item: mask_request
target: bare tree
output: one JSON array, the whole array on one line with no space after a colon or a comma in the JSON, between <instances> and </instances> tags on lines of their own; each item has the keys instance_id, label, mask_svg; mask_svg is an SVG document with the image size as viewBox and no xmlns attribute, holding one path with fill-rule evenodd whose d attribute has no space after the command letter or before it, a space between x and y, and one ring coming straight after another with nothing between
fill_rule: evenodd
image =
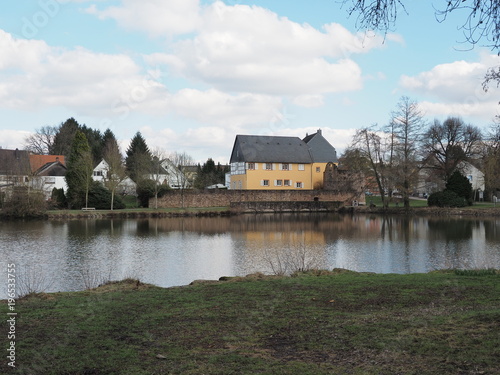
<instances>
[{"instance_id":1,"label":"bare tree","mask_svg":"<svg viewBox=\"0 0 500 375\"><path fill-rule=\"evenodd\" d=\"M463 11L465 16L463 23L459 22L458 29L462 30L466 42L473 46L482 40L486 40L486 45L497 51L500 47L500 2L489 0L443 0L440 7L435 8L436 21L443 22L453 12ZM405 5L408 2L404 0L340 0L342 4L349 3L348 11L349 15L358 14L357 24L360 29L378 30L385 33L396 25L400 12L407 13ZM423 1L422 4L428 4Z\"/></svg>"},{"instance_id":2,"label":"bare tree","mask_svg":"<svg viewBox=\"0 0 500 375\"><path fill-rule=\"evenodd\" d=\"M410 204L410 190L418 175L419 168L418 157L420 149L419 145L421 140L422 129L424 125L423 115L418 106L418 103L403 95L398 103L395 110L392 114L390 125L391 133L391 157L390 165L394 166L396 186L401 190L405 208L409 210Z\"/></svg>"},{"instance_id":3,"label":"bare tree","mask_svg":"<svg viewBox=\"0 0 500 375\"><path fill-rule=\"evenodd\" d=\"M483 160L483 171L485 175L485 189L490 192L491 195L495 194L497 190L500 190L500 123L496 123L491 129L487 136L485 143L484 141Z\"/></svg>"},{"instance_id":4,"label":"bare tree","mask_svg":"<svg viewBox=\"0 0 500 375\"><path fill-rule=\"evenodd\" d=\"M127 177L126 174L122 156L120 152L119 147L115 139L111 139L111 140L107 142L104 148L104 159L107 165L104 172L103 177L103 182L106 187L110 190L111 194L111 205L110 209L113 210L115 193L120 183Z\"/></svg>"},{"instance_id":5,"label":"bare tree","mask_svg":"<svg viewBox=\"0 0 500 375\"><path fill-rule=\"evenodd\" d=\"M50 154L54 144L54 139L58 129L54 126L44 126L38 129L37 129L35 133L30 135L25 138L24 143L25 149L30 152L36 154L43 155Z\"/></svg>"},{"instance_id":6,"label":"bare tree","mask_svg":"<svg viewBox=\"0 0 500 375\"><path fill-rule=\"evenodd\" d=\"M423 149L426 156L425 167L433 170L438 173L442 181L447 181L453 172L458 168L461 163L479 155L479 147L482 139L482 135L480 129L472 125L464 123L462 119L455 117L450 117L441 124L437 119L424 134L423 145Z\"/></svg>"},{"instance_id":7,"label":"bare tree","mask_svg":"<svg viewBox=\"0 0 500 375\"><path fill-rule=\"evenodd\" d=\"M170 162L174 167L172 170L173 175L173 179L177 188L181 191L181 196L182 208L184 205L184 195L185 189L192 187L192 182L190 182L187 174L186 167L194 165L194 159L189 155L185 152L173 152L168 158Z\"/></svg>"},{"instance_id":8,"label":"bare tree","mask_svg":"<svg viewBox=\"0 0 500 375\"><path fill-rule=\"evenodd\" d=\"M379 191L381 196L383 206L387 208L389 201L385 196L385 194L391 187L388 182L390 178L390 167L388 163L388 154L390 151L390 140L387 134L377 131L375 127L358 129L354 136L352 146L349 148L358 150L360 156L364 157L368 162L368 174L375 179Z\"/></svg>"},{"instance_id":9,"label":"bare tree","mask_svg":"<svg viewBox=\"0 0 500 375\"><path fill-rule=\"evenodd\" d=\"M155 148L151 153L152 160L150 164L150 178L154 183L152 187L155 201L155 209L159 208L158 207L158 195L162 187L168 186L168 173L162 165L164 160L166 156L166 152L160 148Z\"/></svg>"}]
</instances>

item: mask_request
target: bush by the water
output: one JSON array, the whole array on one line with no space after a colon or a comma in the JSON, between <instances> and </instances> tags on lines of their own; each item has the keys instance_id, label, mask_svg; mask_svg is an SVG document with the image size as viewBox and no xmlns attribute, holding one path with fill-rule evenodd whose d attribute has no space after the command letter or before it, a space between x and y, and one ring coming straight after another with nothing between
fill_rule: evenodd
<instances>
[{"instance_id":1,"label":"bush by the water","mask_svg":"<svg viewBox=\"0 0 500 375\"><path fill-rule=\"evenodd\" d=\"M20 186L14 188L10 196L6 196L3 205L1 214L6 217L17 218L30 218L39 217L44 215L47 207L44 195L42 191L33 189L26 186Z\"/></svg>"},{"instance_id":2,"label":"bush by the water","mask_svg":"<svg viewBox=\"0 0 500 375\"><path fill-rule=\"evenodd\" d=\"M91 187L89 193L88 206L93 207L97 209L110 209L111 205L111 192L107 189L99 182L94 182ZM125 205L122 201L120 196L115 194L114 199L113 205L113 209L124 209Z\"/></svg>"},{"instance_id":3,"label":"bush by the water","mask_svg":"<svg viewBox=\"0 0 500 375\"><path fill-rule=\"evenodd\" d=\"M155 196L155 190L157 190L158 198L159 198L166 194L170 189L168 185L157 185L155 181L150 179L146 179L139 182L137 186L137 195L140 206L145 208L149 207L149 200Z\"/></svg>"},{"instance_id":4,"label":"bush by the water","mask_svg":"<svg viewBox=\"0 0 500 375\"><path fill-rule=\"evenodd\" d=\"M430 195L428 199L428 206L447 207L463 207L467 205L467 201L462 197L458 196L455 192L447 190L437 192Z\"/></svg>"},{"instance_id":5,"label":"bush by the water","mask_svg":"<svg viewBox=\"0 0 500 375\"><path fill-rule=\"evenodd\" d=\"M451 191L455 193L460 197L464 198L468 205L472 205L473 191L472 186L468 178L463 175L458 171L455 171L449 178L446 183L445 190Z\"/></svg>"},{"instance_id":6,"label":"bush by the water","mask_svg":"<svg viewBox=\"0 0 500 375\"><path fill-rule=\"evenodd\" d=\"M58 188L53 188L51 195L51 204L52 208L63 209L61 208L66 208L68 204L67 201L63 188L57 189Z\"/></svg>"}]
</instances>

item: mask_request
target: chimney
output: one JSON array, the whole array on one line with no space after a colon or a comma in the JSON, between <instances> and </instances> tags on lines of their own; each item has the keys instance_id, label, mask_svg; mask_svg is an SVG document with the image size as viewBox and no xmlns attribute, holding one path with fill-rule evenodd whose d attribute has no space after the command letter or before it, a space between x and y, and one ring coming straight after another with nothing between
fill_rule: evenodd
<instances>
[{"instance_id":1,"label":"chimney","mask_svg":"<svg viewBox=\"0 0 500 375\"><path fill-rule=\"evenodd\" d=\"M317 134L322 135L322 133L321 129L318 129Z\"/></svg>"}]
</instances>

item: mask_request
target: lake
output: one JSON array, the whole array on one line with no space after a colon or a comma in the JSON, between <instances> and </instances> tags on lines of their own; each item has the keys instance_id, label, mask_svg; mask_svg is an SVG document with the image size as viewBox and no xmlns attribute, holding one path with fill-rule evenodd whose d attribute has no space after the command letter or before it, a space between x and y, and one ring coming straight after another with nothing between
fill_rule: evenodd
<instances>
[{"instance_id":1,"label":"lake","mask_svg":"<svg viewBox=\"0 0 500 375\"><path fill-rule=\"evenodd\" d=\"M217 279L223 276L240 276L256 272L271 273L287 273L296 269L312 267L329 269L337 268L380 273L416 273L448 268L500 268L500 218L486 219L452 217L440 218L371 215L305 214L266 214L229 217L202 217L95 220L0 222L0 266L4 281L0 281L0 298L6 298L7 264L15 264L18 293L28 290L37 290L50 292L81 290L107 280L115 280L130 277L164 287L188 284L195 279Z\"/></svg>"}]
</instances>

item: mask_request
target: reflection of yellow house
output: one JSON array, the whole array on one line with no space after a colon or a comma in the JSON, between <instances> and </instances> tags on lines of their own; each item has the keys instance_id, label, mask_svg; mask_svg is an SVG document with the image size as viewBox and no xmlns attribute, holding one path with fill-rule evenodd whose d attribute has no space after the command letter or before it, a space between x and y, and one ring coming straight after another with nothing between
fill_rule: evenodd
<instances>
[{"instance_id":1,"label":"reflection of yellow house","mask_svg":"<svg viewBox=\"0 0 500 375\"><path fill-rule=\"evenodd\" d=\"M322 135L320 129L317 132L302 139L297 137L267 136L237 135L234 144L230 161L231 165L231 172L230 189L253 189L257 190L274 189L288 190L293 189L316 189L321 187L323 183L323 173L328 162L338 163L335 149Z\"/></svg>"}]
</instances>

